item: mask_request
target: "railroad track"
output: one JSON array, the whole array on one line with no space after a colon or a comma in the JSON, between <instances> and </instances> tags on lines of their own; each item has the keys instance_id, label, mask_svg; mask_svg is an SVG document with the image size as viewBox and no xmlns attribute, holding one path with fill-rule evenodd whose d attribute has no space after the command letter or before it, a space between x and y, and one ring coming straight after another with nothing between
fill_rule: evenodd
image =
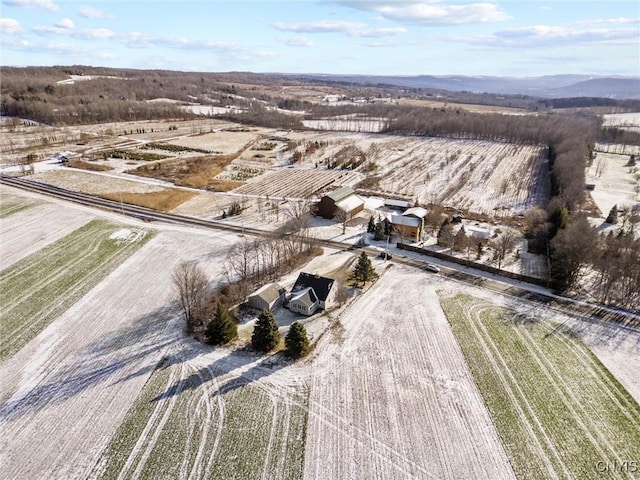
<instances>
[{"instance_id":1,"label":"railroad track","mask_svg":"<svg viewBox=\"0 0 640 480\"><path fill-rule=\"evenodd\" d=\"M146 221L156 221L214 229L230 231L243 235L264 236L270 235L274 232L244 226L240 226L217 221L161 212L147 208L128 204L25 179L24 178L0 175L0 183L32 192L54 197L81 205L117 213ZM440 274L454 280L473 285L480 285L495 292L544 304L561 312L581 315L584 319L594 318L600 321L615 322L634 329L640 328L640 315L630 312L622 311L557 295L543 293L507 283L497 278L489 278L485 275L475 274L456 268L452 266L443 266ZM423 260L401 255L395 255L391 261L423 269L431 258ZM358 248L349 243L320 239L315 239L319 245L342 250ZM371 255L380 254L377 249L366 247L359 247Z\"/></svg>"}]
</instances>

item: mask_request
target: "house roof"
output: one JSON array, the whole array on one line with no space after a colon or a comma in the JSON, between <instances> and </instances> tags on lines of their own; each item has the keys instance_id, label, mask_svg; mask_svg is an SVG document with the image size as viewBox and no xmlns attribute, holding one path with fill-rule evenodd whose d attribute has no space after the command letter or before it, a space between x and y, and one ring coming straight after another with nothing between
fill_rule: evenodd
<instances>
[{"instance_id":1,"label":"house roof","mask_svg":"<svg viewBox=\"0 0 640 480\"><path fill-rule=\"evenodd\" d=\"M397 225L402 225L414 227L419 228L421 224L421 219L411 216L401 215L394 212L385 216L392 224Z\"/></svg>"},{"instance_id":2,"label":"house roof","mask_svg":"<svg viewBox=\"0 0 640 480\"><path fill-rule=\"evenodd\" d=\"M335 202L338 202L355 193L351 187L345 186L333 191L326 195L328 197Z\"/></svg>"},{"instance_id":3,"label":"house roof","mask_svg":"<svg viewBox=\"0 0 640 480\"><path fill-rule=\"evenodd\" d=\"M364 200L358 196L353 194L335 203L336 207L348 213L354 210L359 207L364 205Z\"/></svg>"},{"instance_id":4,"label":"house roof","mask_svg":"<svg viewBox=\"0 0 640 480\"><path fill-rule=\"evenodd\" d=\"M427 210L421 207L414 207L407 209L403 214L403 215L408 216L414 216L418 218L424 218L427 214Z\"/></svg>"},{"instance_id":5,"label":"house roof","mask_svg":"<svg viewBox=\"0 0 640 480\"><path fill-rule=\"evenodd\" d=\"M387 206L403 208L409 208L413 206L413 202L409 201L398 200L392 199L385 199L383 203Z\"/></svg>"},{"instance_id":6,"label":"house roof","mask_svg":"<svg viewBox=\"0 0 640 480\"><path fill-rule=\"evenodd\" d=\"M301 272L298 277L292 289L292 293L296 296L299 291L309 287L312 288L315 294L320 301L326 301L335 281L334 279L329 278L304 272Z\"/></svg>"},{"instance_id":7,"label":"house roof","mask_svg":"<svg viewBox=\"0 0 640 480\"><path fill-rule=\"evenodd\" d=\"M314 305L318 300L318 299L312 287L308 287L299 291L290 299L290 303L295 301L302 303L308 307Z\"/></svg>"},{"instance_id":8,"label":"house roof","mask_svg":"<svg viewBox=\"0 0 640 480\"><path fill-rule=\"evenodd\" d=\"M258 296L265 300L266 302L271 303L277 299L284 291L284 290L279 284L275 283L265 285L254 292L249 296Z\"/></svg>"}]
</instances>

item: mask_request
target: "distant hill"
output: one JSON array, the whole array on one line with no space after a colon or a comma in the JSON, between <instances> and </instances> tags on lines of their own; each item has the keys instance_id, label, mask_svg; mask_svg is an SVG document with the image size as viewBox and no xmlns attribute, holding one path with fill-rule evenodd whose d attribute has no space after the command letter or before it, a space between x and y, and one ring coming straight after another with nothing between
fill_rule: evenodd
<instances>
[{"instance_id":1,"label":"distant hill","mask_svg":"<svg viewBox=\"0 0 640 480\"><path fill-rule=\"evenodd\" d=\"M297 75L297 76L317 80L346 82L355 84L394 85L409 88L415 88L445 90L456 92L466 91L477 93L485 93L511 95L525 95L550 98L573 97L600 97L618 99L640 99L640 77L598 77L582 75L561 75L517 78L513 77L469 76L431 76L427 75L411 76L343 75L315 74Z\"/></svg>"}]
</instances>

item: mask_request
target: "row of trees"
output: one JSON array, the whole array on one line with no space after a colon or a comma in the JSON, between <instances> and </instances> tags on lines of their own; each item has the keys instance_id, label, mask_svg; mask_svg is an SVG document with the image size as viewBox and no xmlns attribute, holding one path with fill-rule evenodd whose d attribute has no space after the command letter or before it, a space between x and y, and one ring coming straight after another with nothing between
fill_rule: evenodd
<instances>
[{"instance_id":1,"label":"row of trees","mask_svg":"<svg viewBox=\"0 0 640 480\"><path fill-rule=\"evenodd\" d=\"M278 346L281 340L281 335L277 324L272 314L269 310L263 310L260 314L256 322L251 339L252 348L257 351L266 353L272 350ZM300 358L306 356L312 350L305 327L301 322L297 321L292 323L285 338L285 354L293 358Z\"/></svg>"}]
</instances>

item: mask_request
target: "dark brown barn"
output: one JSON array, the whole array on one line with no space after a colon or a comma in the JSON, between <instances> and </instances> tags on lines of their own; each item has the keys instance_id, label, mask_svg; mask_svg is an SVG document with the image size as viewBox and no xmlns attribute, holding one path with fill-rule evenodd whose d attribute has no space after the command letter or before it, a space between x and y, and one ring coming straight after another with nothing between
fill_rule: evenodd
<instances>
[{"instance_id":1,"label":"dark brown barn","mask_svg":"<svg viewBox=\"0 0 640 480\"><path fill-rule=\"evenodd\" d=\"M342 187L322 197L318 205L318 214L324 218L329 219L333 219L338 209L339 209L345 212L349 217L353 217L356 214L364 209L364 200L357 196L352 188L348 187Z\"/></svg>"}]
</instances>

